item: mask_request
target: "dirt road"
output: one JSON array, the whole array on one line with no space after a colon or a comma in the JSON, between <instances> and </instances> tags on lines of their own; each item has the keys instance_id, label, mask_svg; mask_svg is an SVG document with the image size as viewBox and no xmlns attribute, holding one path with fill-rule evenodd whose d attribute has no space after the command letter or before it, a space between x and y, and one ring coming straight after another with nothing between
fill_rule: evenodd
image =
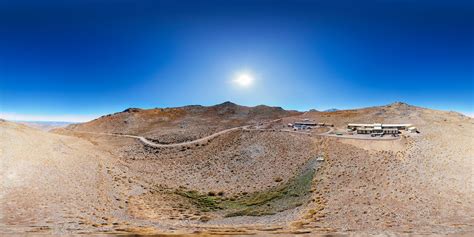
<instances>
[{"instance_id":1,"label":"dirt road","mask_svg":"<svg viewBox=\"0 0 474 237\"><path fill-rule=\"evenodd\" d=\"M248 126L242 126L223 130L215 133L208 136L204 137L191 141L179 143L169 144L161 144L153 142L142 136L129 135L125 134L103 133L87 132L79 131L75 131L73 132L101 135L117 136L122 137L134 138L139 140L146 145L153 147L160 148L167 148L178 147L197 144L198 143L205 142L216 137L235 130L244 129L248 128L250 126L246 125Z\"/></svg>"},{"instance_id":2,"label":"dirt road","mask_svg":"<svg viewBox=\"0 0 474 237\"><path fill-rule=\"evenodd\" d=\"M130 135L126 134L106 133L89 132L81 131L72 131L74 132L92 134L101 135L118 136L123 137L134 138L139 140L144 144L152 147L161 148L168 148L185 146L192 145L200 143L205 142L216 137L224 134L230 132L242 129L248 129L253 125L245 125L243 126L242 126L226 129L215 133L208 136L204 137L194 140L186 142L169 144L161 144L153 142L142 136ZM264 124L268 124L276 122L281 121L281 119L274 119L276 120L269 121L264 123ZM258 127L256 130L260 130Z\"/></svg>"}]
</instances>

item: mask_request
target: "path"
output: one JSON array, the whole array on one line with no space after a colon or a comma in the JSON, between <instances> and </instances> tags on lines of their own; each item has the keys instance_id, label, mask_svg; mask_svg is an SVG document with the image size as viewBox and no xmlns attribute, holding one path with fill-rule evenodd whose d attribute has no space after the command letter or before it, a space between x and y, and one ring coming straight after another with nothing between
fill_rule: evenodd
<instances>
[{"instance_id":1,"label":"path","mask_svg":"<svg viewBox=\"0 0 474 237\"><path fill-rule=\"evenodd\" d=\"M323 136L339 138L346 139L365 140L396 140L400 138L400 136L396 137L387 136L383 137L372 137L368 135L361 135L363 136L355 135L340 135L332 134L330 133L334 131L334 127L330 127L330 130L326 132L318 134L316 135L321 136Z\"/></svg>"},{"instance_id":2,"label":"path","mask_svg":"<svg viewBox=\"0 0 474 237\"><path fill-rule=\"evenodd\" d=\"M105 133L90 132L80 131L74 131L72 132L84 133L100 135L104 135L115 136L133 138L138 139L143 143L146 145L153 147L160 148L167 148L178 147L196 144L197 143L205 142L216 137L229 132L241 129L245 129L251 125L245 125L247 126L243 126L226 129L215 133L208 136L204 137L191 141L179 143L169 144L161 144L153 142L142 136L130 135L125 134Z\"/></svg>"},{"instance_id":3,"label":"path","mask_svg":"<svg viewBox=\"0 0 474 237\"><path fill-rule=\"evenodd\" d=\"M102 135L116 136L133 138L138 139L143 143L146 145L153 147L160 148L167 148L178 147L196 144L196 143L205 142L208 140L229 132L241 129L248 129L253 125L245 125L243 126L242 126L226 129L215 133L208 136L191 141L179 143L169 144L163 144L155 143L149 140L142 136L130 135L125 134L107 133L88 132L82 131L76 131L68 130L73 132L84 133ZM269 124L280 121L283 119L281 118L273 120L262 123L263 124ZM259 130L259 128L258 128L254 130Z\"/></svg>"},{"instance_id":4,"label":"path","mask_svg":"<svg viewBox=\"0 0 474 237\"><path fill-rule=\"evenodd\" d=\"M186 142L170 144L161 144L153 142L142 136L130 135L125 134L107 133L88 132L82 131L73 131L73 132L94 134L99 135L104 135L125 137L132 138L140 140L144 144L152 147L159 148L169 148L185 146L192 145L199 143L205 142L216 137L232 131L241 130L272 130L270 129L259 129L261 128L250 129L251 125L244 125L246 126L241 126L227 129L217 132L208 136L204 137L194 140ZM334 127L329 127L329 131L321 133L314 135L349 139L368 140L392 140L399 139L399 137L387 137L383 138L379 137L357 137L353 135L350 136L346 135L340 135L330 134L334 131ZM285 130L278 130L281 132L286 132L299 134L310 135L312 134L309 132L297 131ZM276 122L282 119L277 119L267 122L268 123Z\"/></svg>"},{"instance_id":5,"label":"path","mask_svg":"<svg viewBox=\"0 0 474 237\"><path fill-rule=\"evenodd\" d=\"M372 137L369 135L345 135L327 134L317 134L321 136L340 138L343 139L366 140L376 140L380 141L391 140L395 140L400 139L400 136L396 137L394 137L387 135L383 137Z\"/></svg>"}]
</instances>

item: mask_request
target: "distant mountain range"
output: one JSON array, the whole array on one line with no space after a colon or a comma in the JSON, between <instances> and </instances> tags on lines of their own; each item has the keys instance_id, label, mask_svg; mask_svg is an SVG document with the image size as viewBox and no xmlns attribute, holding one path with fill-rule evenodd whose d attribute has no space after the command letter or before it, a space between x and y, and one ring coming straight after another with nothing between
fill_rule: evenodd
<instances>
[{"instance_id":1,"label":"distant mountain range","mask_svg":"<svg viewBox=\"0 0 474 237\"><path fill-rule=\"evenodd\" d=\"M225 129L247 125L252 125L264 121L269 121L291 116L300 115L302 112L284 110L283 108L260 105L252 107L238 105L228 101L223 103L211 106L191 105L172 108L157 108L151 109L129 108L117 113L106 115L88 122L67 126L67 130L94 132L134 134L157 140L164 143L170 143L183 142L196 139ZM169 139L173 136L173 140Z\"/></svg>"},{"instance_id":2,"label":"distant mountain range","mask_svg":"<svg viewBox=\"0 0 474 237\"><path fill-rule=\"evenodd\" d=\"M36 128L44 131L48 131L52 129L57 128L65 127L71 124L74 124L71 122L67 122L49 121L15 121L15 122L26 125L30 127Z\"/></svg>"}]
</instances>

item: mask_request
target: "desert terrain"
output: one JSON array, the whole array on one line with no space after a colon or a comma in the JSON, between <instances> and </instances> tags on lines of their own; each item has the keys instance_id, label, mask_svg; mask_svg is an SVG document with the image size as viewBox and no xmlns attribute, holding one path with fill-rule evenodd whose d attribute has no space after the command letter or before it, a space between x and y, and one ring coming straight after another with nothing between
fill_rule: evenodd
<instances>
[{"instance_id":1,"label":"desert terrain","mask_svg":"<svg viewBox=\"0 0 474 237\"><path fill-rule=\"evenodd\" d=\"M474 232L474 119L455 112L438 111L397 102L388 105L350 110L300 112L265 106L247 107L227 102L214 106L188 106L175 108L137 109L133 108L80 124L75 124L45 132L22 124L0 120L0 234L30 233L47 234L307 234L448 234L468 236ZM334 131L344 131L348 123L412 123L421 132L414 134L404 133L395 140L367 140L345 139L325 135L330 129L324 127L305 132L288 130L287 123L305 120L334 124Z\"/></svg>"},{"instance_id":2,"label":"desert terrain","mask_svg":"<svg viewBox=\"0 0 474 237\"><path fill-rule=\"evenodd\" d=\"M39 129L45 131L49 131L56 128L60 128L65 127L73 123L69 122L51 122L33 121L13 121L15 122L26 125L30 127Z\"/></svg>"}]
</instances>

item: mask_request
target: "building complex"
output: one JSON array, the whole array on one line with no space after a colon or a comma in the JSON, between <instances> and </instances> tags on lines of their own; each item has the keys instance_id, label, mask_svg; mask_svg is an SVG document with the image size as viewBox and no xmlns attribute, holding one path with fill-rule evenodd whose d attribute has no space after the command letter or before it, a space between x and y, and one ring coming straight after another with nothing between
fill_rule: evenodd
<instances>
[{"instance_id":1,"label":"building complex","mask_svg":"<svg viewBox=\"0 0 474 237\"><path fill-rule=\"evenodd\" d=\"M350 130L355 131L359 134L381 134L379 135L388 134L397 134L401 132L402 131L417 132L417 129L411 124L383 124L379 123L369 124L359 124L351 123L346 127Z\"/></svg>"}]
</instances>

